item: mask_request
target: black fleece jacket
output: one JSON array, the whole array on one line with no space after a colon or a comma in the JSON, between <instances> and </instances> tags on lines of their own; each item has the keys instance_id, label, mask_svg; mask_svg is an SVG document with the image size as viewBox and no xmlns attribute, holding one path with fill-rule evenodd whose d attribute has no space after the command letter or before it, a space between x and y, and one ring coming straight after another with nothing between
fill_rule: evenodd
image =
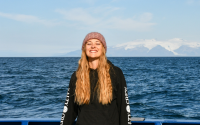
<instances>
[{"instance_id":1,"label":"black fleece jacket","mask_svg":"<svg viewBox=\"0 0 200 125\"><path fill-rule=\"evenodd\" d=\"M122 70L116 66L114 66L108 59L108 62L111 66L110 70L110 74L113 90L113 98L110 104L104 105L98 102L98 100L96 96L97 95L94 89L98 80L98 76L97 69L90 69L90 73L91 95L90 103L89 104L79 105L74 102L74 96L77 77L76 79L76 73L74 72L71 77L68 90L63 112L61 120L60 125L73 125L74 122L77 117L77 120L76 125L131 125L131 121L130 118L131 118L129 102L126 83Z\"/></svg>"}]
</instances>

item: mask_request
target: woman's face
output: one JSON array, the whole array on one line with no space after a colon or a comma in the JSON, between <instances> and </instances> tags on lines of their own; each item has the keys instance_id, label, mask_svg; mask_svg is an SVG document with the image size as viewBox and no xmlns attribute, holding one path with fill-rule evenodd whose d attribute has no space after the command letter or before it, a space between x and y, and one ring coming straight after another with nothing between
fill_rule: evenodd
<instances>
[{"instance_id":1,"label":"woman's face","mask_svg":"<svg viewBox=\"0 0 200 125\"><path fill-rule=\"evenodd\" d=\"M87 41L85 46L86 50L86 54L89 59L93 59L98 58L101 56L103 47L102 43L97 39L91 39Z\"/></svg>"}]
</instances>

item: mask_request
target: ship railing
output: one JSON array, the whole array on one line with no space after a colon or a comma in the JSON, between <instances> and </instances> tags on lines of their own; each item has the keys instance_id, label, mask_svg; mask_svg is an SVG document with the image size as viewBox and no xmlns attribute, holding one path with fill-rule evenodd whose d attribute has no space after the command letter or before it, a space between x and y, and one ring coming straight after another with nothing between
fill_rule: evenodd
<instances>
[{"instance_id":1,"label":"ship railing","mask_svg":"<svg viewBox=\"0 0 200 125\"><path fill-rule=\"evenodd\" d=\"M60 125L60 118L28 118L0 118L0 125ZM131 119L132 125L200 125L200 120L182 120L166 119L148 119L132 117ZM75 122L74 122L74 125L77 123Z\"/></svg>"}]
</instances>

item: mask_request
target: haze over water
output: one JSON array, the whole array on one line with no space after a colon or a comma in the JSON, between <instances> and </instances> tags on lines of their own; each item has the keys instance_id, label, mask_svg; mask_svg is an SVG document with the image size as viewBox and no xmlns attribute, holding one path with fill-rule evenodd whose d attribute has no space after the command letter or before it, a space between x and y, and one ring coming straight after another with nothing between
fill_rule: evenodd
<instances>
[{"instance_id":1,"label":"haze over water","mask_svg":"<svg viewBox=\"0 0 200 125\"><path fill-rule=\"evenodd\" d=\"M196 119L200 120L200 57L117 57L119 58L114 57L108 58L113 64L121 68L125 76L127 84L132 117L144 117L150 119ZM31 57L33 58L25 57L15 58L9 57L7 58L0 58L0 118L61 118L61 116L67 92L69 81L72 74L77 68L79 58L71 57Z\"/></svg>"}]
</instances>

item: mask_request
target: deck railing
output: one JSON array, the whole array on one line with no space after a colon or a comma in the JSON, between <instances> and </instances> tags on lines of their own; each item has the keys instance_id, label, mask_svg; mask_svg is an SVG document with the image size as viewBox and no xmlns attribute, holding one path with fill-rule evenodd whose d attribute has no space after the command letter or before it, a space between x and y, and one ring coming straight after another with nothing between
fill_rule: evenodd
<instances>
[{"instance_id":1,"label":"deck railing","mask_svg":"<svg viewBox=\"0 0 200 125\"><path fill-rule=\"evenodd\" d=\"M24 119L14 118L9 118L11 119L5 118L6 119L1 118L0 121L0 125L60 125L60 120L59 118L53 119L54 118L49 118L35 119L37 118L32 119L28 118ZM165 119L146 119L143 121L132 121L132 125L200 125L200 120L181 120ZM75 123L73 124L75 125Z\"/></svg>"}]
</instances>

